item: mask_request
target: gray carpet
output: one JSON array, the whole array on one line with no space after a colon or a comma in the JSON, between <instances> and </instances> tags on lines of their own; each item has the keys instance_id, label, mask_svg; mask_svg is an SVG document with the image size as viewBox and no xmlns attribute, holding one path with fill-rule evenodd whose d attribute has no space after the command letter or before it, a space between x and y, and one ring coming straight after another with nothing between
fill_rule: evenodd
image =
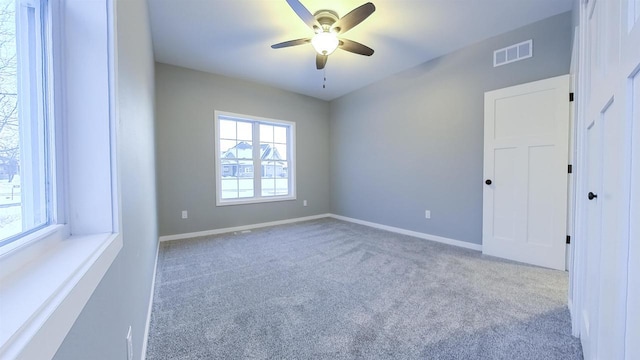
<instances>
[{"instance_id":1,"label":"gray carpet","mask_svg":"<svg viewBox=\"0 0 640 360\"><path fill-rule=\"evenodd\" d=\"M570 320L566 304L568 277L566 273L491 258L474 251L453 247L331 219L320 220L261 229L245 234L230 234L161 243L147 355L147 359L494 359L582 359L580 341L570 335Z\"/></svg>"}]
</instances>

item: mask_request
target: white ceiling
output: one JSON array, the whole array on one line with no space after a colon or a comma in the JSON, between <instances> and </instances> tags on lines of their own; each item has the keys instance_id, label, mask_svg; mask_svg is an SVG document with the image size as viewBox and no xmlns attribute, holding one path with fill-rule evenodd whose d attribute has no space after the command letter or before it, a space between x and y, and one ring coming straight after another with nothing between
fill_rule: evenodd
<instances>
[{"instance_id":1,"label":"white ceiling","mask_svg":"<svg viewBox=\"0 0 640 360\"><path fill-rule=\"evenodd\" d=\"M315 53L310 44L274 50L269 45L288 40L309 37L314 34L297 16L284 0L149 0L152 35L156 62L160 62L252 81L326 100L331 100L406 69L474 43L556 14L571 10L572 0L373 0L377 10L362 23L342 36L364 44L375 50L374 56L367 57L338 50L329 57L326 68L327 86L322 88L324 72L315 68ZM335 10L340 17L368 0L300 0L312 14L320 9Z\"/></svg>"}]
</instances>

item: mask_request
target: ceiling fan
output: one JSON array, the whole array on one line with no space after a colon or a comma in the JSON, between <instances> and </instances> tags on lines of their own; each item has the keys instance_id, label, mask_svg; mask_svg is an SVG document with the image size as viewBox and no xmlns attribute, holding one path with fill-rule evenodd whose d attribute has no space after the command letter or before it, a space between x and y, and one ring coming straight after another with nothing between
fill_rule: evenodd
<instances>
[{"instance_id":1,"label":"ceiling fan","mask_svg":"<svg viewBox=\"0 0 640 360\"><path fill-rule=\"evenodd\" d=\"M315 35L310 38L305 38L287 41L272 45L272 49L276 49L306 44L311 44L317 52L316 57L316 66L318 70L325 68L328 57L337 48L360 55L371 56L374 52L374 50L364 45L354 41L337 37L351 29L363 21L375 11L375 6L369 2L358 7L340 18L336 12L331 10L320 10L313 14L307 9L297 0L287 0L287 2L296 14L314 31Z\"/></svg>"}]
</instances>

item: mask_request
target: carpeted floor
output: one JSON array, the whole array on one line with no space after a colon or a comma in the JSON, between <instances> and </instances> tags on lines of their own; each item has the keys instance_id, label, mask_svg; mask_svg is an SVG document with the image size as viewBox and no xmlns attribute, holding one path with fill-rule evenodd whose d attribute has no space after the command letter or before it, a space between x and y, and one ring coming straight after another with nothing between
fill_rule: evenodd
<instances>
[{"instance_id":1,"label":"carpeted floor","mask_svg":"<svg viewBox=\"0 0 640 360\"><path fill-rule=\"evenodd\" d=\"M495 359L582 359L580 341L570 335L570 320L566 304L568 273L514 263L484 256L480 253L331 219L313 221L260 229L244 234L230 234L161 243L148 347L147 359Z\"/></svg>"}]
</instances>

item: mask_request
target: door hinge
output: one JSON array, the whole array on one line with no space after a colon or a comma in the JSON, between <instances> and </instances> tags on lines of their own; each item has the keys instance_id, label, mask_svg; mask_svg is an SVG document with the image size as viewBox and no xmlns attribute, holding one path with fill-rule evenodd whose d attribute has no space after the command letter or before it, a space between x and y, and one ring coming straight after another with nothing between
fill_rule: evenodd
<instances>
[{"instance_id":1,"label":"door hinge","mask_svg":"<svg viewBox=\"0 0 640 360\"><path fill-rule=\"evenodd\" d=\"M570 163L568 166L568 173L571 174L572 172L572 166Z\"/></svg>"},{"instance_id":2,"label":"door hinge","mask_svg":"<svg viewBox=\"0 0 640 360\"><path fill-rule=\"evenodd\" d=\"M571 242L571 238L568 234L566 237L566 244L570 244Z\"/></svg>"},{"instance_id":3,"label":"door hinge","mask_svg":"<svg viewBox=\"0 0 640 360\"><path fill-rule=\"evenodd\" d=\"M572 92L570 92L569 97L569 101L572 102L574 101L574 93Z\"/></svg>"}]
</instances>

